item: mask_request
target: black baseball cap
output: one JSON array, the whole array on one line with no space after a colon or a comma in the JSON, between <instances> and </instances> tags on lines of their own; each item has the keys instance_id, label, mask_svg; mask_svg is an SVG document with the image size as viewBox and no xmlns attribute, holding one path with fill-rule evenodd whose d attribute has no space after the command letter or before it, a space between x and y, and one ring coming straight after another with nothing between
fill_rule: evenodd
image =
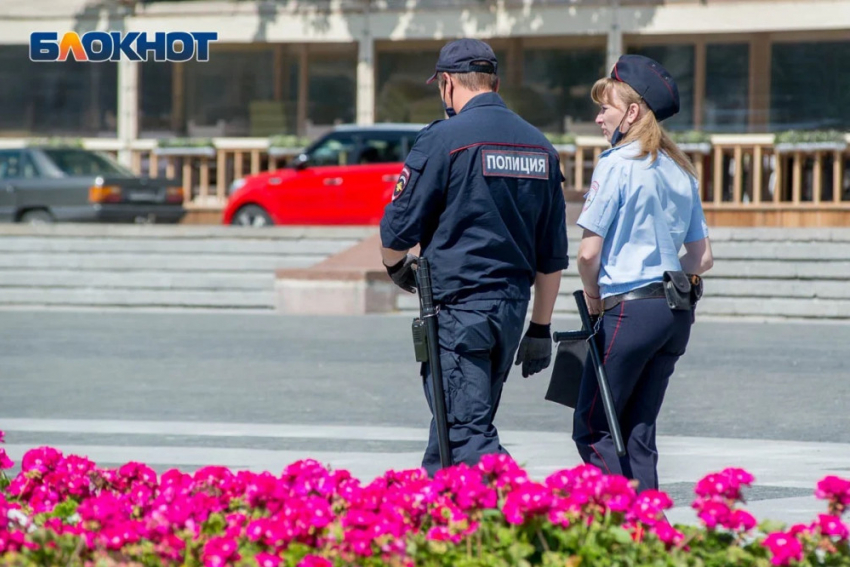
<instances>
[{"instance_id":1,"label":"black baseball cap","mask_svg":"<svg viewBox=\"0 0 850 567\"><path fill-rule=\"evenodd\" d=\"M680 99L677 84L668 71L659 63L651 58L639 55L630 54L621 56L613 67L610 77L618 81L628 84L640 95L655 115L657 119L661 121L678 113L680 109Z\"/></svg>"},{"instance_id":2,"label":"black baseball cap","mask_svg":"<svg viewBox=\"0 0 850 567\"><path fill-rule=\"evenodd\" d=\"M427 84L433 83L441 72L456 73L478 72L496 74L498 67L497 59L491 47L486 43L477 39L463 38L448 43L441 49L434 74L428 79Z\"/></svg>"}]
</instances>

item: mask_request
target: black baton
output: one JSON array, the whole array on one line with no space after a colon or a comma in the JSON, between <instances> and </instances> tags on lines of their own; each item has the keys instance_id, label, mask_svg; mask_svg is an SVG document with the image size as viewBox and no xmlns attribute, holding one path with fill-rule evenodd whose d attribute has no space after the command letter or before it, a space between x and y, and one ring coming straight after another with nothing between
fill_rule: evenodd
<instances>
[{"instance_id":1,"label":"black baton","mask_svg":"<svg viewBox=\"0 0 850 567\"><path fill-rule=\"evenodd\" d=\"M417 286L420 299L420 318L425 323L429 361L432 385L431 394L438 440L441 468L446 468L452 466L452 460L445 403L445 394L443 386L437 323L437 314L434 304L429 261L424 258L419 258L416 273Z\"/></svg>"},{"instance_id":2,"label":"black baton","mask_svg":"<svg viewBox=\"0 0 850 567\"><path fill-rule=\"evenodd\" d=\"M596 374L602 399L603 408L614 443L617 456L622 457L626 455L626 450L622 436L612 395L602 359L599 352L589 313L586 304L583 291L579 289L573 293L584 332L588 334L589 349Z\"/></svg>"}]
</instances>

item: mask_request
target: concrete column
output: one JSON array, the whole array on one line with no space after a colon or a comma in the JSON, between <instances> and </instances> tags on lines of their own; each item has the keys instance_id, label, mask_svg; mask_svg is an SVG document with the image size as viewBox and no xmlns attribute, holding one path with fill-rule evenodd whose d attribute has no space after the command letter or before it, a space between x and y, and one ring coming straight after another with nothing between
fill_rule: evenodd
<instances>
[{"instance_id":1,"label":"concrete column","mask_svg":"<svg viewBox=\"0 0 850 567\"><path fill-rule=\"evenodd\" d=\"M119 161L127 167L131 167L131 157L130 144L138 138L139 126L139 83L140 67L138 62L123 59L118 62L118 99L117 103L118 119L118 138L122 144L118 157Z\"/></svg>"},{"instance_id":2,"label":"concrete column","mask_svg":"<svg viewBox=\"0 0 850 567\"><path fill-rule=\"evenodd\" d=\"M369 125L374 124L375 118L375 54L374 41L370 28L370 18L369 7L371 0L365 0L361 32L358 42L357 86L356 107L356 122L360 125Z\"/></svg>"},{"instance_id":3,"label":"concrete column","mask_svg":"<svg viewBox=\"0 0 850 567\"><path fill-rule=\"evenodd\" d=\"M297 130L298 134L302 136L306 134L306 124L308 115L309 77L309 55L307 46L304 44L298 45L299 64L297 108L296 114Z\"/></svg>"},{"instance_id":4,"label":"concrete column","mask_svg":"<svg viewBox=\"0 0 850 567\"><path fill-rule=\"evenodd\" d=\"M623 54L623 34L619 22L619 18L620 0L610 0L610 23L607 38L606 72L610 72L620 56Z\"/></svg>"}]
</instances>

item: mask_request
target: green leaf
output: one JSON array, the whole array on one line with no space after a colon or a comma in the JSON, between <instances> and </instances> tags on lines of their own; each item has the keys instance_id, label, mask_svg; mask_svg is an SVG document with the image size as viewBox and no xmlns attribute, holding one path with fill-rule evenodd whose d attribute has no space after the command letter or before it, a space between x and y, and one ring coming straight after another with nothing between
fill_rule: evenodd
<instances>
[{"instance_id":1,"label":"green leaf","mask_svg":"<svg viewBox=\"0 0 850 567\"><path fill-rule=\"evenodd\" d=\"M632 538L630 533L625 529L619 526L615 526L610 529L610 532L613 537L614 541L622 545L627 545L632 543Z\"/></svg>"},{"instance_id":2,"label":"green leaf","mask_svg":"<svg viewBox=\"0 0 850 567\"><path fill-rule=\"evenodd\" d=\"M66 147L71 148L83 148L84 144L82 138L66 137L45 137L41 138L32 138L26 141L26 145L30 147L37 146Z\"/></svg>"},{"instance_id":3,"label":"green leaf","mask_svg":"<svg viewBox=\"0 0 850 567\"><path fill-rule=\"evenodd\" d=\"M310 138L293 135L278 135L269 137L269 147L281 148L298 149L306 147L310 142Z\"/></svg>"},{"instance_id":4,"label":"green leaf","mask_svg":"<svg viewBox=\"0 0 850 567\"><path fill-rule=\"evenodd\" d=\"M164 138L157 141L157 146L161 148L199 148L208 147L213 148L214 146L212 139L208 138Z\"/></svg>"},{"instance_id":5,"label":"green leaf","mask_svg":"<svg viewBox=\"0 0 850 567\"><path fill-rule=\"evenodd\" d=\"M775 137L775 143L790 144L825 143L846 143L846 133L835 130L809 131L803 131L791 130L778 133Z\"/></svg>"},{"instance_id":6,"label":"green leaf","mask_svg":"<svg viewBox=\"0 0 850 567\"><path fill-rule=\"evenodd\" d=\"M695 144L710 143L711 138L709 133L699 130L689 130L685 131L678 131L666 132L672 141L678 144Z\"/></svg>"}]
</instances>

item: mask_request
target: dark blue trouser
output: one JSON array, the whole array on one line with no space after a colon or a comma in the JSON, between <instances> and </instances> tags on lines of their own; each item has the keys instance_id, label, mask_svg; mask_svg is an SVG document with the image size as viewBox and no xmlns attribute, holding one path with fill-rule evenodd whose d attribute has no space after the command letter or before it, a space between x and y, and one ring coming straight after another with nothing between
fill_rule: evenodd
<instances>
[{"instance_id":1,"label":"dark blue trouser","mask_svg":"<svg viewBox=\"0 0 850 567\"><path fill-rule=\"evenodd\" d=\"M617 456L602 405L596 375L589 357L582 380L573 426L573 439L583 460L610 474L619 474L639 481L638 491L658 488L656 434L656 422L670 377L679 358L686 350L694 314L690 311L671 311L662 297L623 302L604 314L597 337L597 341L611 389L627 453L622 459Z\"/></svg>"},{"instance_id":2,"label":"dark blue trouser","mask_svg":"<svg viewBox=\"0 0 850 567\"><path fill-rule=\"evenodd\" d=\"M454 464L465 463L474 466L484 454L508 452L501 446L493 420L497 410L502 391L522 334L528 302L511 300L475 300L453 305L442 305L438 314L438 328L450 445ZM432 476L440 467L440 462L435 420L431 419L429 441L421 464ZM430 364L422 363L423 382L426 398L433 414Z\"/></svg>"}]
</instances>

